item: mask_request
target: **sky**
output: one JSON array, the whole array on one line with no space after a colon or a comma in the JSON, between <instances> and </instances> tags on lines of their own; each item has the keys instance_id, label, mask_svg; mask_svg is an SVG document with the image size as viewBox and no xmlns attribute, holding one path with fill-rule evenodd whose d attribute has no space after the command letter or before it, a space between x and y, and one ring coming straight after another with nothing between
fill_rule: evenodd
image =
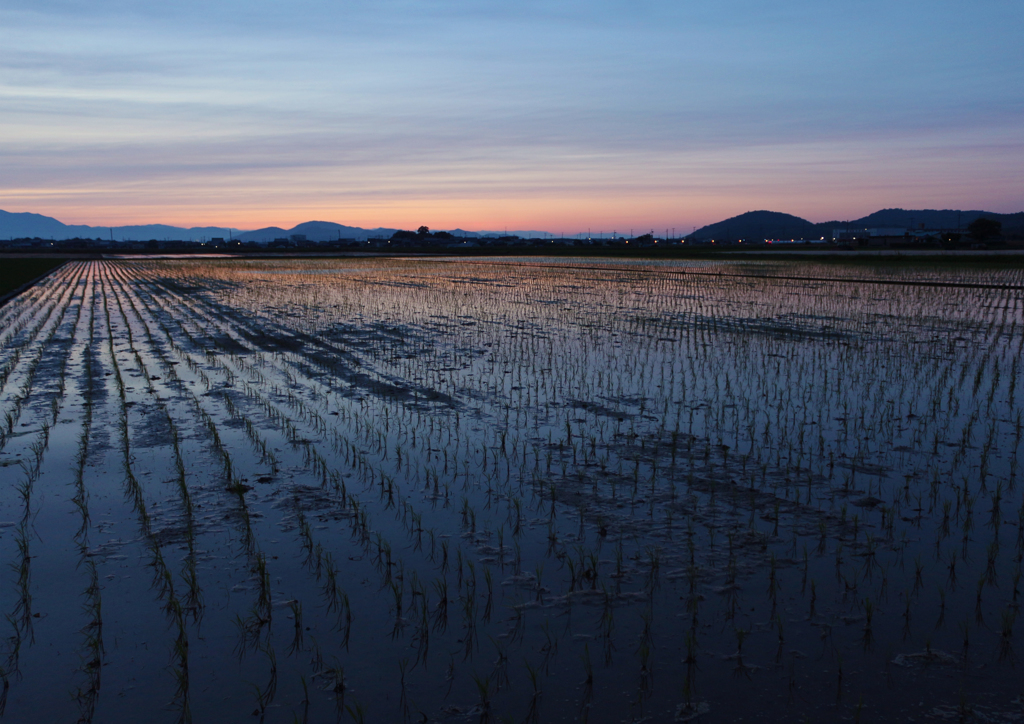
<instances>
[{"instance_id":1,"label":"sky","mask_svg":"<svg viewBox=\"0 0 1024 724\"><path fill-rule=\"evenodd\" d=\"M1006 213L1024 210L1024 4L1018 0L774 0L515 0L179 0L163 3L122 0L4 0L0 5L0 209L53 215L66 223L282 226L317 219L370 228L542 229L565 233L699 227L749 210L770 209L818 221L857 218L881 208L970 208Z\"/></svg>"}]
</instances>

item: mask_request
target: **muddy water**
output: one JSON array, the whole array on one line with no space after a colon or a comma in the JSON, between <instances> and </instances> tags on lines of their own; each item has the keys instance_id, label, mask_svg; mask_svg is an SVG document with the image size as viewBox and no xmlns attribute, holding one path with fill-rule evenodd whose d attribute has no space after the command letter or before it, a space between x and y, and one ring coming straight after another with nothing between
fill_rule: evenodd
<instances>
[{"instance_id":1,"label":"muddy water","mask_svg":"<svg viewBox=\"0 0 1024 724\"><path fill-rule=\"evenodd\" d=\"M0 526L3 704L6 721L541 721L1018 720L1024 713L1019 671L1024 504L1019 477L1023 281L1019 270L820 266L810 263L602 264L520 261L120 261L71 264L0 310Z\"/></svg>"}]
</instances>

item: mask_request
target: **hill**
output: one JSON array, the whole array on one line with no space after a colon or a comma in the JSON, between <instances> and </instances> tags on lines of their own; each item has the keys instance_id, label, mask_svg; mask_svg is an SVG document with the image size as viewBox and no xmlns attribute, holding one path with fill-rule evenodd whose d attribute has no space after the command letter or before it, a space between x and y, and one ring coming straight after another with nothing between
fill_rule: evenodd
<instances>
[{"instance_id":1,"label":"hill","mask_svg":"<svg viewBox=\"0 0 1024 724\"><path fill-rule=\"evenodd\" d=\"M923 224L925 229L934 230L949 230L966 229L969 224L982 216L999 221L1003 224L1004 231L1024 228L1024 211L1013 214L1002 214L977 210L907 210L895 208L881 210L850 223L858 227L869 228L889 227L918 228Z\"/></svg>"},{"instance_id":2,"label":"hill","mask_svg":"<svg viewBox=\"0 0 1024 724\"><path fill-rule=\"evenodd\" d=\"M301 223L290 229L286 230L276 227L269 227L252 231L240 233L235 237L242 241L268 242L278 238L287 238L293 235L304 235L308 241L318 242L344 240L365 240L371 237L390 237L396 230L382 228L368 229L343 225L332 222L315 221Z\"/></svg>"},{"instance_id":3,"label":"hill","mask_svg":"<svg viewBox=\"0 0 1024 724\"><path fill-rule=\"evenodd\" d=\"M717 240L732 241L743 239L752 240L777 239L816 239L822 236L817 225L799 217L784 213L761 210L748 212L729 219L702 227L686 237L690 240L703 241Z\"/></svg>"},{"instance_id":4,"label":"hill","mask_svg":"<svg viewBox=\"0 0 1024 724\"><path fill-rule=\"evenodd\" d=\"M917 229L935 230L965 230L971 222L982 216L1002 222L1004 233L1019 234L1024 233L1024 212L1005 214L984 211L883 209L856 220L842 221L828 221L815 224L799 217L782 213L766 211L749 212L698 229L685 238L697 241L721 240L810 239L830 238L834 228L858 229L879 228Z\"/></svg>"}]
</instances>

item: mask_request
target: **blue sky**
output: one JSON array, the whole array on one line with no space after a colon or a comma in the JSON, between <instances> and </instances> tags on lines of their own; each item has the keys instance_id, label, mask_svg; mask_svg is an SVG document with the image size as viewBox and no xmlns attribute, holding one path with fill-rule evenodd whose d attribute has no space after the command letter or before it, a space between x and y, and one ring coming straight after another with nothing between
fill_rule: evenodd
<instances>
[{"instance_id":1,"label":"blue sky","mask_svg":"<svg viewBox=\"0 0 1024 724\"><path fill-rule=\"evenodd\" d=\"M785 210L817 221L858 217L884 206L1024 210L1024 2L655 2L327 1L273 2L64 2L4 0L0 16L0 209L51 214L69 223L229 224L244 228L322 219L363 226L579 229L687 228L753 209Z\"/></svg>"}]
</instances>

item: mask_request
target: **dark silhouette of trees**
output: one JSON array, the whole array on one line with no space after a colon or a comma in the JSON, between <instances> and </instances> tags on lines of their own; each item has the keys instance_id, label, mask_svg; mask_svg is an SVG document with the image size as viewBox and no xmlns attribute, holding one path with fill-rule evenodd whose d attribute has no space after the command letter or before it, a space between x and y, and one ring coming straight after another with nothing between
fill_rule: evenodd
<instances>
[{"instance_id":1,"label":"dark silhouette of trees","mask_svg":"<svg viewBox=\"0 0 1024 724\"><path fill-rule=\"evenodd\" d=\"M983 241L1000 236L1002 232L1002 223L996 220L983 217L979 217L968 225L968 230L972 238L978 241Z\"/></svg>"},{"instance_id":2,"label":"dark silhouette of trees","mask_svg":"<svg viewBox=\"0 0 1024 724\"><path fill-rule=\"evenodd\" d=\"M391 237L392 241L398 241L417 246L430 246L457 238L450 233L444 231L430 232L429 227L424 225L419 227L415 232L411 231L403 230L396 231Z\"/></svg>"}]
</instances>

